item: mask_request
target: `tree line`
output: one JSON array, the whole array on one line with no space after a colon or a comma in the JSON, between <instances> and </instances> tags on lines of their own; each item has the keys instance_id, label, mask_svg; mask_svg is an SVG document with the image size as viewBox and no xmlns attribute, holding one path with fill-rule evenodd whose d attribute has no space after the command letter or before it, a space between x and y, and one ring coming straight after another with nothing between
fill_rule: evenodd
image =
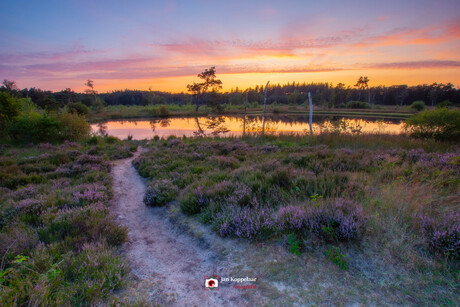
<instances>
[{"instance_id":1,"label":"tree line","mask_svg":"<svg viewBox=\"0 0 460 307\"><path fill-rule=\"evenodd\" d=\"M0 92L7 92L18 98L29 98L39 107L46 110L54 110L77 103L96 110L109 105L157 105L174 104L178 105L193 104L199 105L197 99L216 106L223 104L242 105L248 102L250 106L263 105L264 93L264 85L244 89L236 88L226 92L218 92L218 88L207 92L196 83L189 86L190 93L174 93L150 90L119 90L106 93L99 93L95 90L96 86L92 80L88 80L85 84L88 88L82 93L78 93L69 88L55 92L34 88L19 89L14 81L4 80ZM347 86L342 83L334 85L330 83L305 83L295 82L284 84L270 84L268 87L267 104L298 105L305 103L308 99L308 92L310 92L315 105L327 107L348 107L350 102L360 101L369 105L394 105L403 106L410 105L415 101L424 101L426 105L436 106L442 104L460 105L460 91L451 83L437 83L412 86L403 85L383 86L368 86L369 79L361 76L355 86Z\"/></svg>"}]
</instances>

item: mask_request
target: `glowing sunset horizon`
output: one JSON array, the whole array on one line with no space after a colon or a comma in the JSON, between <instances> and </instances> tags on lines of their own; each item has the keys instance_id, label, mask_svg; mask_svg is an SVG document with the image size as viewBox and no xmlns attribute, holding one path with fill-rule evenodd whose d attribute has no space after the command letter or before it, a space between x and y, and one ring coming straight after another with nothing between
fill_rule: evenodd
<instances>
[{"instance_id":1,"label":"glowing sunset horizon","mask_svg":"<svg viewBox=\"0 0 460 307\"><path fill-rule=\"evenodd\" d=\"M264 84L269 80L274 84L313 82L344 83L352 87L360 76L369 76L369 86L406 84L411 85L452 82L457 88L460 84L460 2L448 0L435 2L422 0L371 2L355 1L326 1L319 3L304 1L252 1L248 3L240 1L202 1L137 1L129 4L123 1L41 1L18 1L1 4L0 79L15 80L20 88L33 87L56 91L71 88L78 92L84 91L84 80L93 79L96 91L103 92L125 89L187 92L186 85L197 80L195 75L214 65L225 92L237 87L241 89Z\"/></svg>"}]
</instances>

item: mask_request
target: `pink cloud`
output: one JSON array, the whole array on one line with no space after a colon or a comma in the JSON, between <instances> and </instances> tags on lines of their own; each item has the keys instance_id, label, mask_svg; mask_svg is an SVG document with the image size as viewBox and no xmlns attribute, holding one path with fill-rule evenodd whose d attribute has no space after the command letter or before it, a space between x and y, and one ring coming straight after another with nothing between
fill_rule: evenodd
<instances>
[{"instance_id":1,"label":"pink cloud","mask_svg":"<svg viewBox=\"0 0 460 307\"><path fill-rule=\"evenodd\" d=\"M460 67L460 61L440 60L427 60L423 61L416 61L404 62L382 63L374 64L369 66L369 68L388 69L413 69L436 68L456 68Z\"/></svg>"}]
</instances>

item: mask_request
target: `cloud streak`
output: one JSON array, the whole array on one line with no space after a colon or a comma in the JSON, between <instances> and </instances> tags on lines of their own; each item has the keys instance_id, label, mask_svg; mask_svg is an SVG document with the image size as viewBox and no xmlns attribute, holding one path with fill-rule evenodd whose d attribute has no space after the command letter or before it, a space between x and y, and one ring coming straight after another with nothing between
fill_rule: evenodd
<instances>
[{"instance_id":1,"label":"cloud streak","mask_svg":"<svg viewBox=\"0 0 460 307\"><path fill-rule=\"evenodd\" d=\"M381 63L368 66L369 68L378 69L418 69L449 68L460 68L460 61L440 60L426 60L424 61L401 62Z\"/></svg>"}]
</instances>

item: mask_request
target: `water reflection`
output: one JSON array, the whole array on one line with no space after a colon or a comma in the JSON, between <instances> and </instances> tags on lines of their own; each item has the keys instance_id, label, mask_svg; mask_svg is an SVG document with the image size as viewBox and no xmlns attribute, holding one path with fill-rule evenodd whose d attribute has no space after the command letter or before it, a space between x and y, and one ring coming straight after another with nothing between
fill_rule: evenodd
<instances>
[{"instance_id":1,"label":"water reflection","mask_svg":"<svg viewBox=\"0 0 460 307\"><path fill-rule=\"evenodd\" d=\"M223 116L212 116L207 118L205 118L207 119L203 122L202 123L199 117L195 117L196 126L197 130L193 132L195 136L204 136L209 135L216 136L220 134L224 134L231 131L226 127L225 121L225 117Z\"/></svg>"},{"instance_id":2,"label":"water reflection","mask_svg":"<svg viewBox=\"0 0 460 307\"><path fill-rule=\"evenodd\" d=\"M231 117L227 116L213 116L211 117L173 118L150 120L134 120L110 121L91 125L93 132L99 134L109 134L124 139L130 135L135 139L149 139L155 136L166 137L173 135L178 136L215 136L219 135L226 136L240 136L246 134L254 134L262 132L262 116ZM324 132L344 132L352 134L371 133L387 133L398 134L402 132L402 124L400 120L392 120L357 118L345 118L338 116L317 116L313 122L313 130L316 134ZM267 117L265 125L265 134L299 133L302 134L309 133L308 115L304 116L275 116Z\"/></svg>"}]
</instances>

